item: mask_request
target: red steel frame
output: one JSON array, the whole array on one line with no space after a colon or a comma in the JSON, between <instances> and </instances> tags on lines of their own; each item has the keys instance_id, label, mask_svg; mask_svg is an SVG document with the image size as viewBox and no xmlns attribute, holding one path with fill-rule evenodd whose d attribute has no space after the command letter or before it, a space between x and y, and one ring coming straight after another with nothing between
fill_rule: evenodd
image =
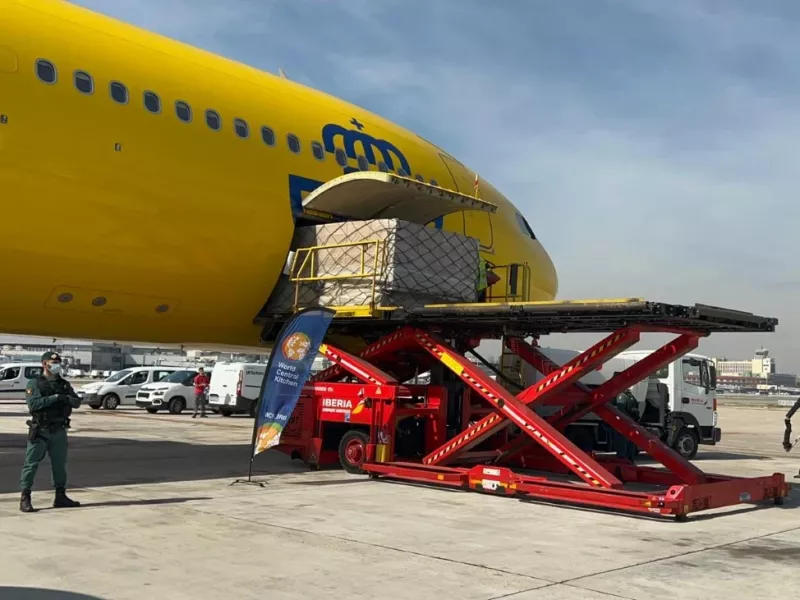
<instances>
[{"instance_id":1,"label":"red steel frame","mask_svg":"<svg viewBox=\"0 0 800 600\"><path fill-rule=\"evenodd\" d=\"M706 474L609 403L621 392L697 347L703 333L681 330L660 330L678 337L591 391L578 380L639 340L641 332L654 330L631 325L615 332L561 367L552 362L534 346L518 338L506 338L506 346L544 375L543 379L514 396L435 334L412 327L402 328L366 348L358 357L326 344L320 350L335 364L313 378L304 390L307 397L324 398L332 394L374 401L359 419L349 415L347 422L369 426L370 434L362 470L372 476L452 486L652 514L673 515L683 520L690 512L770 499L780 504L789 492L783 473L749 479ZM444 440L447 404L444 389L437 386L402 386L387 372L402 354L405 362L413 353L422 365L437 361L445 365L491 408L492 412L448 440ZM566 426L589 413L595 414L667 469L640 467L619 458L600 458L579 449L563 433ZM429 418L426 439L428 454L419 462L394 462L394 427L398 419L409 415ZM513 465L578 476L578 482L519 473L509 468ZM668 486L666 490L640 493L623 489L623 481ZM301 429L318 431L320 418L318 403L314 412L306 411ZM485 452L468 452L489 439L507 440L499 448ZM546 419L533 411L533 405L556 405L562 408ZM475 458L489 459L489 465L457 466ZM361 383L333 383L344 375L355 377ZM403 403L399 399L425 395L425 402ZM514 437L507 434L512 423L522 432Z\"/></svg>"}]
</instances>

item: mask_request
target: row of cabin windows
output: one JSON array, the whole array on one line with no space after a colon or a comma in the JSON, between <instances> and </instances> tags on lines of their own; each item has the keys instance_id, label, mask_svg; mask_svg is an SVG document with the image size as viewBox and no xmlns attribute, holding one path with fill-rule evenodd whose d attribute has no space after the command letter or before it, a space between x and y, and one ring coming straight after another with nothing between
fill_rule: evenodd
<instances>
[{"instance_id":1,"label":"row of cabin windows","mask_svg":"<svg viewBox=\"0 0 800 600\"><path fill-rule=\"evenodd\" d=\"M54 63L40 58L36 63L36 73L40 80L49 85L57 82L57 74ZM95 90L94 81L91 75L84 71L74 71L74 85L79 92L90 96ZM127 88L122 82L112 81L109 85L110 96L117 103L126 105L129 101L129 93ZM161 99L155 92L145 91L143 95L143 103L146 110L154 114L161 114L162 106ZM179 120L188 123L193 119L192 109L186 101L175 101L175 112ZM206 125L212 130L219 131L222 127L222 120L218 112L208 108L204 113ZM247 121L237 117L233 121L235 134L244 140L250 136L250 128ZM261 129L261 140L268 146L275 146L276 138L274 130L264 125ZM294 134L287 134L287 145L292 153L301 153L301 140ZM325 157L325 151L321 142L313 141L310 146L315 159L322 161ZM339 166L346 167L348 163L348 156L342 148L336 148L335 159ZM357 160L359 169L363 171L369 170L369 163L364 155L358 155ZM378 165L380 171L389 173L389 167L381 161ZM397 174L407 177L411 176L401 168ZM423 176L418 174L415 178L421 182L425 181ZM435 180L430 180L432 185L439 186Z\"/></svg>"}]
</instances>

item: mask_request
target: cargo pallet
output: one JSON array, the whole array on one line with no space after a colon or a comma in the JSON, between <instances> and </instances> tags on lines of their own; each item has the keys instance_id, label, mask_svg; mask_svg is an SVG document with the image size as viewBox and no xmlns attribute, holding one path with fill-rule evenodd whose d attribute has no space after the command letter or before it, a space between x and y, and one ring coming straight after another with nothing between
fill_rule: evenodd
<instances>
[{"instance_id":1,"label":"cargo pallet","mask_svg":"<svg viewBox=\"0 0 800 600\"><path fill-rule=\"evenodd\" d=\"M557 302L423 307L415 312L392 311L383 319L334 319L331 332L372 338L372 342L357 355L325 343L319 350L334 364L309 382L277 448L316 467L341 460L347 471L366 473L371 477L453 487L489 493L686 519L693 512L768 500L781 505L790 490L782 473L750 478L706 474L610 403L617 395L697 347L700 339L716 331L773 331L777 320L720 308L697 305L690 307L628 299L615 301ZM501 337L506 347L544 375L544 379L514 395L463 355L483 339ZM563 434L566 426L592 412L664 468L644 467L623 459L582 451ZM639 341L642 333L668 333L674 339L593 390L578 382L583 376ZM554 364L536 347L537 336L554 332L611 330L609 335L563 366ZM402 384L428 369L437 377L430 385ZM337 449L325 447L326 431L333 428L340 439ZM532 409L543 404L558 407L555 413L543 418Z\"/></svg>"}]
</instances>

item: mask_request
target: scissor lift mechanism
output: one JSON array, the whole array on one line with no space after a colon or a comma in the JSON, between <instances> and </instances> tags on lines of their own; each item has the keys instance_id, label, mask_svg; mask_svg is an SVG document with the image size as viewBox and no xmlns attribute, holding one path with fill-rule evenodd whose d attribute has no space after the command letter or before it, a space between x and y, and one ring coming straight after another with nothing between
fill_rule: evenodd
<instances>
[{"instance_id":1,"label":"scissor lift mechanism","mask_svg":"<svg viewBox=\"0 0 800 600\"><path fill-rule=\"evenodd\" d=\"M708 306L688 307L632 300L490 305L457 305L429 307L401 314L392 311L384 320L334 319L331 332L370 336L375 340L356 356L327 343L320 350L335 364L313 377L312 387L321 382L335 382L347 377L358 381L359 395L374 395L373 403L391 403L398 395L399 383L437 363L444 365L491 408L490 412L429 452L418 462L395 462L393 428L387 428L385 414L371 427L362 470L372 477L421 482L502 494L684 518L692 512L771 499L781 505L789 489L783 474L749 478L706 474L608 402L626 389L697 347L700 339L715 331L773 331L777 320ZM462 355L485 338L502 336L506 346L544 375L542 380L514 396ZM603 457L582 451L563 434L566 426L591 412L596 415L666 468L641 467L620 458ZM591 391L578 380L639 340L641 333L672 333L676 338ZM555 365L535 346L537 336L558 331L610 331L614 332L566 364ZM556 413L544 418L532 409L536 404L560 406ZM656 491L635 491L623 488L625 483L661 487ZM441 413L434 417L435 438L443 441ZM487 440L495 441L490 450L472 450ZM420 406L419 415L433 417L430 406ZM549 474L525 474L523 470Z\"/></svg>"}]
</instances>

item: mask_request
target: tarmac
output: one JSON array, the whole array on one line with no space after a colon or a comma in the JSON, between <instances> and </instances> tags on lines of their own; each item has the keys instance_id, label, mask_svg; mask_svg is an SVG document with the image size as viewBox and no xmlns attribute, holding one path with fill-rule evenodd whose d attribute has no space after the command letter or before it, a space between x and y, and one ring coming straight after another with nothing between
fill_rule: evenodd
<instances>
[{"instance_id":1,"label":"tarmac","mask_svg":"<svg viewBox=\"0 0 800 600\"><path fill-rule=\"evenodd\" d=\"M336 470L313 471L273 450L256 457L253 477L264 486L231 483L246 476L253 420L246 417L191 419L189 415L149 415L139 409L76 410L70 437L70 495L83 504L77 509L52 509L49 462L42 462L32 500L38 513L20 514L18 484L26 433L24 404L19 399L0 402L0 600L133 599L363 599L564 600L650 599L664 595L706 600L794 596L800 583L800 501L792 496L784 506L749 505L690 516L687 523L471 493L377 481ZM695 462L705 471L745 476L784 472L791 482L800 467L800 449L788 454L781 448L784 409L726 407L720 406L721 446L702 447Z\"/></svg>"}]
</instances>

